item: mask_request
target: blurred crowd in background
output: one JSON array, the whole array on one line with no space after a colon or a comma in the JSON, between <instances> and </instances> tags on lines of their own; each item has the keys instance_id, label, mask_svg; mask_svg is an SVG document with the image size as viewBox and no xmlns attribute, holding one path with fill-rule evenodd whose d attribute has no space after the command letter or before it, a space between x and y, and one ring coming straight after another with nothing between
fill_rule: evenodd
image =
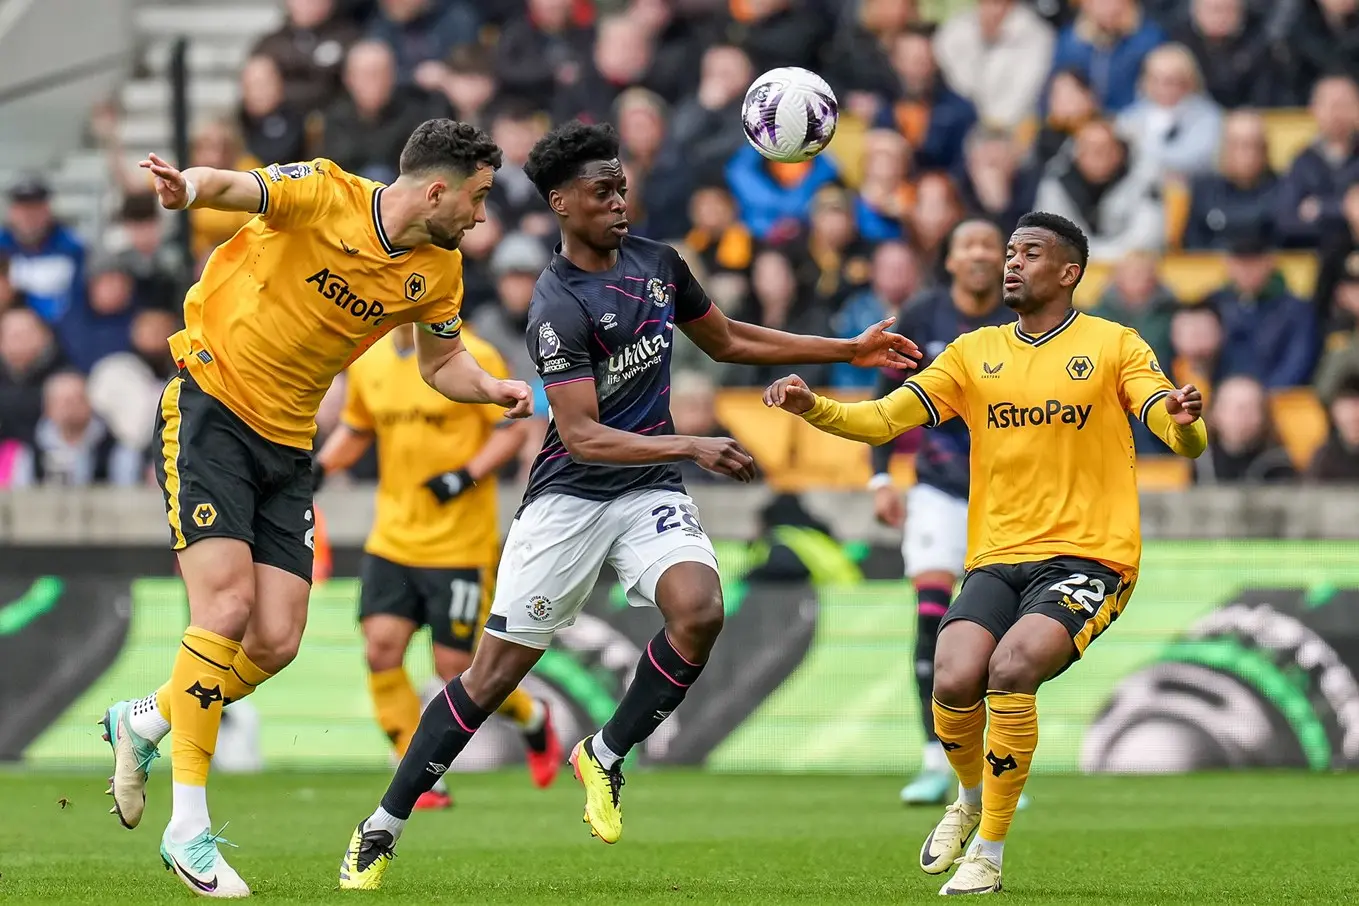
<instances>
[{"instance_id":1,"label":"blurred crowd in background","mask_svg":"<svg viewBox=\"0 0 1359 906\"><path fill-rule=\"evenodd\" d=\"M1096 313L1137 327L1179 384L1193 379L1207 394L1212 451L1194 465L1197 482L1359 479L1359 0L981 0L975 3L851 0L286 0L287 24L261 39L240 73L240 108L197 126L188 165L240 168L321 156L366 177L388 182L411 128L431 116L451 116L486 128L505 153L484 224L465 236L466 318L474 331L501 348L519 378L535 379L523 339L531 290L557 239L556 222L521 170L531 146L553 123L572 118L615 122L621 135L633 232L678 246L712 297L729 315L786 330L850 337L948 279L942 265L951 228L965 218L989 218L1007 235L1020 214L1034 208L1062 213L1082 226L1109 278L1089 302ZM92 131L106 144L122 206L100 242L88 248L53 219L41 176L11 185L0 245L0 486L146 482L159 389L175 369L164 340L178 325L183 291L210 252L246 218L202 209L191 213L192 260L184 261L142 172L127 171L113 107L97 112ZM802 165L769 163L743 140L741 98L756 74L779 65L807 65L827 78L841 101L840 131L827 153ZM681 342L672 394L678 432L727 434L718 400L732 388L761 386L780 371L715 366ZM1273 420L1272 394L1313 386L1328 421L1324 441L1302 461L1284 448ZM1220 287L1190 297L1163 276L1162 256L1199 253L1226 262ZM850 394L871 391L876 375L840 367L802 369L809 382ZM1279 109L1303 135L1286 161L1273 160ZM1306 257L1307 285L1284 279L1279 254ZM318 419L323 436L338 418L339 385ZM1139 451L1154 455L1156 440L1140 436Z\"/></svg>"}]
</instances>

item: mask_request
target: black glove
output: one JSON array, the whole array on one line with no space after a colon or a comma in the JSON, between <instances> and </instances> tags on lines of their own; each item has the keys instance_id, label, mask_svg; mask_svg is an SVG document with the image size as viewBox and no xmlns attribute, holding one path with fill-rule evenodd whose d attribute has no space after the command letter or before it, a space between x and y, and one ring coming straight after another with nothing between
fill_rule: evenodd
<instances>
[{"instance_id":1,"label":"black glove","mask_svg":"<svg viewBox=\"0 0 1359 906\"><path fill-rule=\"evenodd\" d=\"M426 485L441 503L447 503L476 485L476 481L472 477L466 468L439 474L427 481Z\"/></svg>"}]
</instances>

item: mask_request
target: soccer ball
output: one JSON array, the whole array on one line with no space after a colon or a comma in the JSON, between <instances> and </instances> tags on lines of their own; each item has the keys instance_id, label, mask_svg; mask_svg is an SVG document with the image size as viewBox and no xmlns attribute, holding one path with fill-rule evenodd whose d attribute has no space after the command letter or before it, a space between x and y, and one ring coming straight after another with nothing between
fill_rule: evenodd
<instances>
[{"instance_id":1,"label":"soccer ball","mask_svg":"<svg viewBox=\"0 0 1359 906\"><path fill-rule=\"evenodd\" d=\"M819 75L796 66L772 69L755 80L745 95L742 117L746 137L752 146L767 159L787 163L804 161L816 156L828 145L837 129L839 108L833 90Z\"/></svg>"}]
</instances>

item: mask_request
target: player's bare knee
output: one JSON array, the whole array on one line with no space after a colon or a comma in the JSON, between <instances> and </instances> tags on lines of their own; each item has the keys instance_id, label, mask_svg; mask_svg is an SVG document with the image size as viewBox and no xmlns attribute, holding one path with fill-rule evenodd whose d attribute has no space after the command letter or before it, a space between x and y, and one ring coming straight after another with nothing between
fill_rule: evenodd
<instances>
[{"instance_id":1,"label":"player's bare knee","mask_svg":"<svg viewBox=\"0 0 1359 906\"><path fill-rule=\"evenodd\" d=\"M933 697L942 704L954 708L968 708L980 701L986 690L988 679L985 669L979 669L976 664L957 658L942 660L936 656L933 686Z\"/></svg>"},{"instance_id":2,"label":"player's bare knee","mask_svg":"<svg viewBox=\"0 0 1359 906\"><path fill-rule=\"evenodd\" d=\"M253 634L247 645L249 656L260 668L272 674L276 673L291 664L299 652L301 640L301 631L258 634Z\"/></svg>"},{"instance_id":3,"label":"player's bare knee","mask_svg":"<svg viewBox=\"0 0 1359 906\"><path fill-rule=\"evenodd\" d=\"M190 601L191 624L231 639L239 640L244 637L254 606L253 586L243 582L224 587Z\"/></svg>"},{"instance_id":4,"label":"player's bare knee","mask_svg":"<svg viewBox=\"0 0 1359 906\"><path fill-rule=\"evenodd\" d=\"M988 667L988 687L993 690L1022 693L1035 693L1050 671L1045 660L1035 652L1027 651L1023 645L1015 644L1001 646L992 654Z\"/></svg>"},{"instance_id":5,"label":"player's bare knee","mask_svg":"<svg viewBox=\"0 0 1359 906\"><path fill-rule=\"evenodd\" d=\"M402 666L405 652L405 644L398 640L376 635L366 637L365 654L369 670L374 673L392 670Z\"/></svg>"},{"instance_id":6,"label":"player's bare knee","mask_svg":"<svg viewBox=\"0 0 1359 906\"><path fill-rule=\"evenodd\" d=\"M671 642L682 656L692 660L706 660L723 627L724 621L724 609L720 591L696 590L681 596L680 600L669 602L666 624L666 630Z\"/></svg>"}]
</instances>

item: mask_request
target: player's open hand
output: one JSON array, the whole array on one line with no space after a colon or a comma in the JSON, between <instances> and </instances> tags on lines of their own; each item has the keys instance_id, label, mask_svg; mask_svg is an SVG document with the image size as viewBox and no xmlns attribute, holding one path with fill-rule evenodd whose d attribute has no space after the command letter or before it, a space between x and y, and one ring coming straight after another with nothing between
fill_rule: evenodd
<instances>
[{"instance_id":1,"label":"player's open hand","mask_svg":"<svg viewBox=\"0 0 1359 906\"><path fill-rule=\"evenodd\" d=\"M147 158L141 161L139 166L150 171L154 177L155 191L163 207L170 210L180 210L187 206L189 202L186 180L182 172L152 152Z\"/></svg>"},{"instance_id":2,"label":"player's open hand","mask_svg":"<svg viewBox=\"0 0 1359 906\"><path fill-rule=\"evenodd\" d=\"M863 368L880 368L913 369L923 354L913 341L900 334L888 332L888 328L896 321L895 317L889 317L868 328L853 341L854 354L849 364Z\"/></svg>"},{"instance_id":3,"label":"player's open hand","mask_svg":"<svg viewBox=\"0 0 1359 906\"><path fill-rule=\"evenodd\" d=\"M903 527L906 513L904 500L902 494L893 486L887 485L874 490L874 516L879 523L890 527L899 529Z\"/></svg>"},{"instance_id":4,"label":"player's open hand","mask_svg":"<svg viewBox=\"0 0 1359 906\"><path fill-rule=\"evenodd\" d=\"M753 457L736 441L730 438L722 437L713 438L693 437L694 447L690 457L695 463L706 470L731 477L746 483L753 481L757 476Z\"/></svg>"},{"instance_id":5,"label":"player's open hand","mask_svg":"<svg viewBox=\"0 0 1359 906\"><path fill-rule=\"evenodd\" d=\"M772 408L777 407L801 416L812 409L817 397L799 376L791 375L776 381L765 390L763 397L765 405Z\"/></svg>"},{"instance_id":6,"label":"player's open hand","mask_svg":"<svg viewBox=\"0 0 1359 906\"><path fill-rule=\"evenodd\" d=\"M517 419L533 416L532 390L525 382L513 380L497 380L490 387L490 401L507 409L506 417Z\"/></svg>"},{"instance_id":7,"label":"player's open hand","mask_svg":"<svg viewBox=\"0 0 1359 906\"><path fill-rule=\"evenodd\" d=\"M1188 425L1199 419L1202 415L1203 401L1201 392L1192 384L1187 384L1180 389L1172 391L1165 399L1166 410L1177 424Z\"/></svg>"}]
</instances>

